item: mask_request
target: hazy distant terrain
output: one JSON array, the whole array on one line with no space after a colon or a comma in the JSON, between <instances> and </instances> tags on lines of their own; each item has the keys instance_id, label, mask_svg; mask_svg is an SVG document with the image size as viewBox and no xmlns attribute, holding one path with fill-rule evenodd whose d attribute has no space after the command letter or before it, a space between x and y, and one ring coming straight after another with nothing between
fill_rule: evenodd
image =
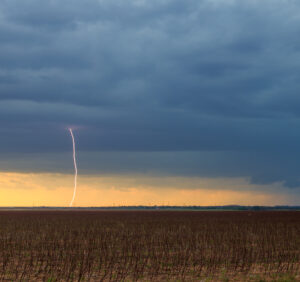
<instances>
[{"instance_id":1,"label":"hazy distant terrain","mask_svg":"<svg viewBox=\"0 0 300 282\"><path fill-rule=\"evenodd\" d=\"M214 206L169 206L171 205L165 206L146 206L140 205L138 206L106 206L100 207L102 206L92 207L54 207L45 206L27 207L0 207L0 210L199 210L197 211L206 210L215 210L244 211L263 211L272 210L276 211L287 210L295 211L300 210L300 206L248 206L236 205Z\"/></svg>"}]
</instances>

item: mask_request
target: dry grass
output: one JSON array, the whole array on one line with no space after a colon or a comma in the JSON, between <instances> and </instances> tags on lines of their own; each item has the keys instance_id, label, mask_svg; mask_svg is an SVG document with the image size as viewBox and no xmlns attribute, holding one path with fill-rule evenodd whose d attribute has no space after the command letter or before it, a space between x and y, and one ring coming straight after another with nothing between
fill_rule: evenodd
<instances>
[{"instance_id":1,"label":"dry grass","mask_svg":"<svg viewBox=\"0 0 300 282\"><path fill-rule=\"evenodd\" d=\"M0 281L144 281L230 281L276 281L276 279L291 279L277 281L295 281L299 278L300 268L300 212L221 212L113 211L1 211L0 215Z\"/></svg>"}]
</instances>

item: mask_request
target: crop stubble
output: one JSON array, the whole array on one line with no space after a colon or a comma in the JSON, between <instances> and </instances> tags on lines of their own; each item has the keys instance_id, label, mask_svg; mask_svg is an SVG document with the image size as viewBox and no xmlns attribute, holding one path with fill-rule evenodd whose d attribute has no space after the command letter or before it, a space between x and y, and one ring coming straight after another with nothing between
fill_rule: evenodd
<instances>
[{"instance_id":1,"label":"crop stubble","mask_svg":"<svg viewBox=\"0 0 300 282\"><path fill-rule=\"evenodd\" d=\"M212 277L217 280L224 275L228 277L250 277L255 274L266 277L279 273L292 273L297 276L300 272L300 212L292 211L241 212L177 211L0 211L0 281L9 281L126 281L198 281L206 277Z\"/></svg>"}]
</instances>

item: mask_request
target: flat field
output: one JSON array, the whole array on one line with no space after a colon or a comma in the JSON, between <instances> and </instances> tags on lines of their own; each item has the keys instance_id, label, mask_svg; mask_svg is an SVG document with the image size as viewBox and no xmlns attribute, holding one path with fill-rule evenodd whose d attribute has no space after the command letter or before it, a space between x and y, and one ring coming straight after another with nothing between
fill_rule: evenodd
<instances>
[{"instance_id":1,"label":"flat field","mask_svg":"<svg viewBox=\"0 0 300 282\"><path fill-rule=\"evenodd\" d=\"M25 211L0 211L0 281L300 281L300 211L266 211L262 212L236 211L127 211Z\"/></svg>"}]
</instances>

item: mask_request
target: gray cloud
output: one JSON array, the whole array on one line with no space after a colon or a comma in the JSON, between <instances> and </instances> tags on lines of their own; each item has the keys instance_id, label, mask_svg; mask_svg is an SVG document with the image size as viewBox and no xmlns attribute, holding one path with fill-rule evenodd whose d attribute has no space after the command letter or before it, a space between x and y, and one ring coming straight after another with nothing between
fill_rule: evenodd
<instances>
[{"instance_id":1,"label":"gray cloud","mask_svg":"<svg viewBox=\"0 0 300 282\"><path fill-rule=\"evenodd\" d=\"M270 183L283 180L290 187L299 186L298 172L300 151L299 117L300 109L298 74L300 70L299 55L300 4L294 0L278 1L218 1L210 0L120 1L97 0L77 1L50 1L43 3L36 1L3 0L0 4L0 151L4 158L0 168L39 170L39 166L31 162L28 169L12 156L17 152L29 159L42 152L61 153L69 149L69 137L65 131L66 126L80 127L76 133L80 139L79 149L83 152L116 152L161 152L155 160L150 158L145 163L126 158L122 161L111 162L109 172L120 171L119 163L132 171L153 170L179 175L223 176L250 177L254 183ZM170 166L163 161L165 157L163 152L167 152L169 162L183 164ZM103 171L101 161L94 161L95 171ZM202 161L204 154L213 154L208 164ZM91 165L86 165L86 172L94 170ZM183 157L181 151L192 152L193 158L188 153ZM52 170L51 166L45 165L44 169ZM88 158L83 163L89 163Z\"/></svg>"}]
</instances>

